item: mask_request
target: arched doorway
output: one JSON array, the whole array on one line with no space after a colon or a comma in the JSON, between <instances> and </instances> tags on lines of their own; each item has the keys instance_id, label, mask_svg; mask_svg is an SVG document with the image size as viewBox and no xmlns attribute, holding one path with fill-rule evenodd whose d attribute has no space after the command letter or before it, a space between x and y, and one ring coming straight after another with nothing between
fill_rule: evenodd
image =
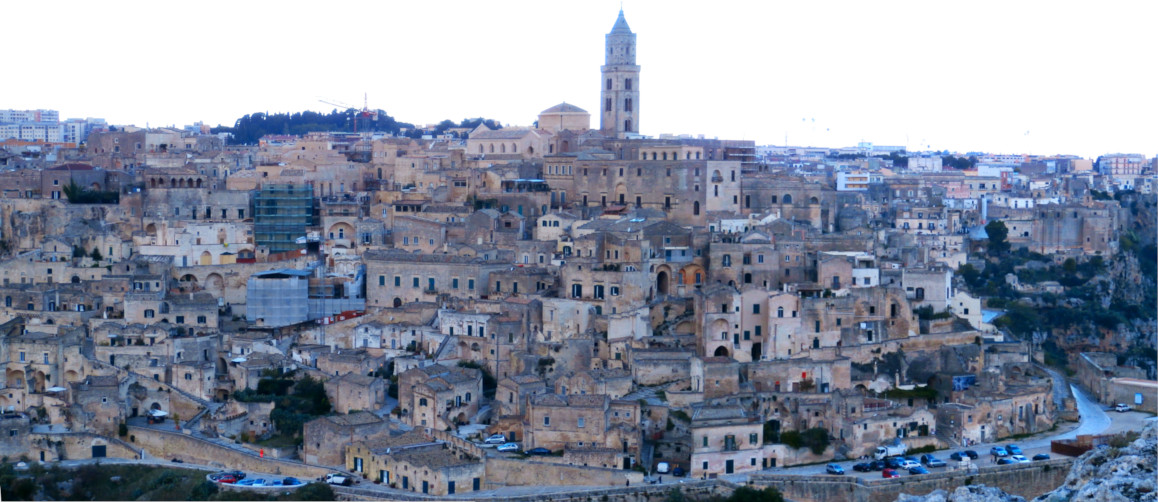
<instances>
[{"instance_id":1,"label":"arched doorway","mask_svg":"<svg viewBox=\"0 0 1158 502\"><path fill-rule=\"evenodd\" d=\"M659 295L667 295L669 290L669 274L665 271L661 271L657 274L656 281L656 285L657 291Z\"/></svg>"},{"instance_id":2,"label":"arched doorway","mask_svg":"<svg viewBox=\"0 0 1158 502\"><path fill-rule=\"evenodd\" d=\"M727 348L723 346L719 346L714 352L714 357L729 357L729 352Z\"/></svg>"},{"instance_id":3,"label":"arched doorway","mask_svg":"<svg viewBox=\"0 0 1158 502\"><path fill-rule=\"evenodd\" d=\"M402 300L397 297L393 299L393 306L394 308L398 308L402 306Z\"/></svg>"},{"instance_id":4,"label":"arched doorway","mask_svg":"<svg viewBox=\"0 0 1158 502\"><path fill-rule=\"evenodd\" d=\"M212 257L211 253L207 251L203 251L203 252L200 256L199 265L212 265Z\"/></svg>"},{"instance_id":5,"label":"arched doorway","mask_svg":"<svg viewBox=\"0 0 1158 502\"><path fill-rule=\"evenodd\" d=\"M762 344L759 342L754 342L752 346L750 354L752 361L759 361L761 357L762 353Z\"/></svg>"}]
</instances>

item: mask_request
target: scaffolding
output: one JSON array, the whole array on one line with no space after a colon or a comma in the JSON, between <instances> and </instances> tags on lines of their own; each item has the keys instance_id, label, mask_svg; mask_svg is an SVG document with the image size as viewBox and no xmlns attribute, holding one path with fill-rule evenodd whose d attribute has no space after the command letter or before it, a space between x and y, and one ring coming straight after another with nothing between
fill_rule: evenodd
<instances>
[{"instance_id":1,"label":"scaffolding","mask_svg":"<svg viewBox=\"0 0 1158 502\"><path fill-rule=\"evenodd\" d=\"M265 184L253 195L254 235L256 246L266 246L270 253L278 253L305 248L304 240L307 228L316 225L315 212L315 201L312 184L299 185L289 184Z\"/></svg>"}]
</instances>

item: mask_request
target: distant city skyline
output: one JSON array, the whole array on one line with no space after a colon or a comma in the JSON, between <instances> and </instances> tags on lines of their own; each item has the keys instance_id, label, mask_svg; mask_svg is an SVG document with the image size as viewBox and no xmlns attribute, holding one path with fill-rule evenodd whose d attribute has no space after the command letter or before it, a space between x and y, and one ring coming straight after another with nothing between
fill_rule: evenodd
<instances>
[{"instance_id":1,"label":"distant city skyline","mask_svg":"<svg viewBox=\"0 0 1158 502\"><path fill-rule=\"evenodd\" d=\"M638 37L640 133L647 135L674 134L753 140L758 144L839 147L860 142L962 152L1096 155L1118 153L1158 154L1158 96L1147 73L1153 63L1139 58L1154 48L1148 22L1158 15L1155 3L986 2L946 5L919 2L717 3L624 1L625 18ZM114 14L109 5L67 1L49 13L34 3L7 6L13 22L7 28L13 40L36 40L35 54L53 56L53 63L29 63L18 77L4 81L0 108L58 110L62 118L105 117L110 124L143 126L228 125L245 114L332 110L323 100L361 106L364 92L371 107L417 125L475 117L493 118L507 125L531 126L539 111L565 101L597 115L604 36L615 22L621 2L601 0L576 6L542 2L447 2L432 10L428 4L334 2L325 5L290 2L210 2L196 9L144 2L119 2Z\"/></svg>"}]
</instances>

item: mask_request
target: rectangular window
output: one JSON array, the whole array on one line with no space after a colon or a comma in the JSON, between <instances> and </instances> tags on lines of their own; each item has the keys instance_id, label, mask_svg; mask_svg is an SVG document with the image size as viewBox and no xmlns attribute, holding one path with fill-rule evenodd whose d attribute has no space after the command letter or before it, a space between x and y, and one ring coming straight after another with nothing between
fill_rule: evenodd
<instances>
[{"instance_id":1,"label":"rectangular window","mask_svg":"<svg viewBox=\"0 0 1158 502\"><path fill-rule=\"evenodd\" d=\"M459 279L457 278L452 278L452 289L458 289L459 287Z\"/></svg>"},{"instance_id":2,"label":"rectangular window","mask_svg":"<svg viewBox=\"0 0 1158 502\"><path fill-rule=\"evenodd\" d=\"M379 281L378 281L380 286L384 286L385 284L385 276L381 275L379 277Z\"/></svg>"},{"instance_id":3,"label":"rectangular window","mask_svg":"<svg viewBox=\"0 0 1158 502\"><path fill-rule=\"evenodd\" d=\"M413 277L412 280L412 286L413 288L417 288L420 287L419 282L420 281L418 277Z\"/></svg>"},{"instance_id":4,"label":"rectangular window","mask_svg":"<svg viewBox=\"0 0 1158 502\"><path fill-rule=\"evenodd\" d=\"M706 435L702 437L702 446L704 447L708 447L708 435L707 437Z\"/></svg>"},{"instance_id":5,"label":"rectangular window","mask_svg":"<svg viewBox=\"0 0 1158 502\"><path fill-rule=\"evenodd\" d=\"M25 352L21 351L19 354L19 361L22 362L26 362L26 356Z\"/></svg>"},{"instance_id":6,"label":"rectangular window","mask_svg":"<svg viewBox=\"0 0 1158 502\"><path fill-rule=\"evenodd\" d=\"M550 424L550 417L548 416L544 416L543 423L544 426L549 426Z\"/></svg>"},{"instance_id":7,"label":"rectangular window","mask_svg":"<svg viewBox=\"0 0 1158 502\"><path fill-rule=\"evenodd\" d=\"M583 417L578 417L577 422L577 427L580 428L584 428L585 426L585 418Z\"/></svg>"},{"instance_id":8,"label":"rectangular window","mask_svg":"<svg viewBox=\"0 0 1158 502\"><path fill-rule=\"evenodd\" d=\"M470 290L474 290L475 286L475 280L473 279L468 279L467 284L467 289Z\"/></svg>"},{"instance_id":9,"label":"rectangular window","mask_svg":"<svg viewBox=\"0 0 1158 502\"><path fill-rule=\"evenodd\" d=\"M207 320L206 316L198 316L197 319L197 323L200 324L204 324L208 321Z\"/></svg>"},{"instance_id":10,"label":"rectangular window","mask_svg":"<svg viewBox=\"0 0 1158 502\"><path fill-rule=\"evenodd\" d=\"M183 324L185 319L184 316L176 316L176 323L181 324Z\"/></svg>"},{"instance_id":11,"label":"rectangular window","mask_svg":"<svg viewBox=\"0 0 1158 502\"><path fill-rule=\"evenodd\" d=\"M760 305L758 304L753 304L752 308L753 314L759 314L760 312Z\"/></svg>"},{"instance_id":12,"label":"rectangular window","mask_svg":"<svg viewBox=\"0 0 1158 502\"><path fill-rule=\"evenodd\" d=\"M394 286L396 287L400 287L401 279L401 277L399 276L395 276L394 279Z\"/></svg>"}]
</instances>

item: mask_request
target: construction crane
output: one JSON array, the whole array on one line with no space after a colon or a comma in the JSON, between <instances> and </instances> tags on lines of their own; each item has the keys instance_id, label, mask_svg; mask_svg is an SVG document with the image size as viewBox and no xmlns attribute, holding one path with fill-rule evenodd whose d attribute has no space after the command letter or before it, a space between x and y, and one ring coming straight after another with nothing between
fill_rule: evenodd
<instances>
[{"instance_id":1,"label":"construction crane","mask_svg":"<svg viewBox=\"0 0 1158 502\"><path fill-rule=\"evenodd\" d=\"M355 113L354 122L354 132L358 133L358 119L378 121L378 112L375 110L371 111L368 107L368 94L364 94L364 104L362 108ZM357 107L332 100L327 100L319 99L318 101L322 103L343 108L344 109L353 109L357 110Z\"/></svg>"}]
</instances>

